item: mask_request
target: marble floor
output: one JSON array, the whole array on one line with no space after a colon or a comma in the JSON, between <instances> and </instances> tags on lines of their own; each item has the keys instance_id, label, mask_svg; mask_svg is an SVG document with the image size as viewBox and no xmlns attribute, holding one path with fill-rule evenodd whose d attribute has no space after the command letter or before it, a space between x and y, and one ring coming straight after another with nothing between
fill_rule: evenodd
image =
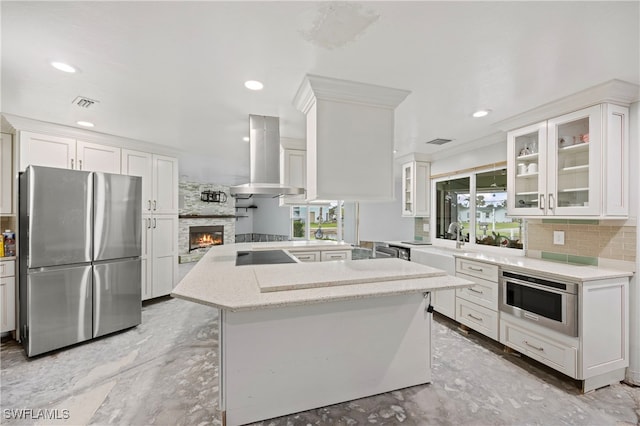
<instances>
[{"instance_id":1,"label":"marble floor","mask_svg":"<svg viewBox=\"0 0 640 426\"><path fill-rule=\"evenodd\" d=\"M218 395L217 313L215 309L176 299L164 298L143 306L143 323L133 329L31 359L26 358L20 346L14 341L3 341L0 351L0 424L137 425L218 425L222 423L216 407ZM531 360L503 352L501 345L474 333L465 334L446 318L437 315L433 330L433 383L313 410L259 423L268 426L303 425L560 425L637 425L640 414L640 388L619 384L581 395L575 382ZM188 266L181 266L182 274L188 270Z\"/></svg>"}]
</instances>

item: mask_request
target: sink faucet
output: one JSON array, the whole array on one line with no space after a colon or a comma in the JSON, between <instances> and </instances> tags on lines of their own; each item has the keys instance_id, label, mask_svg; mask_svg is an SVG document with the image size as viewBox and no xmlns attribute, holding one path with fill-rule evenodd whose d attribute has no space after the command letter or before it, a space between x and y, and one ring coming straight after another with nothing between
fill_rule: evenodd
<instances>
[{"instance_id":1,"label":"sink faucet","mask_svg":"<svg viewBox=\"0 0 640 426\"><path fill-rule=\"evenodd\" d=\"M464 244L464 240L460 239L462 238L463 225L459 222L458 221L458 226L456 230L456 249L460 249Z\"/></svg>"}]
</instances>

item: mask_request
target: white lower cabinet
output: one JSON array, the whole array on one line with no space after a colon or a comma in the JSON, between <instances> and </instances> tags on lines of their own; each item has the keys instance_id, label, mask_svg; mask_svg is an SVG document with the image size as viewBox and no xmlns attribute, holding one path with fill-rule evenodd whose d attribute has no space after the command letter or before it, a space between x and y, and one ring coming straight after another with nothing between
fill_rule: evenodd
<instances>
[{"instance_id":1,"label":"white lower cabinet","mask_svg":"<svg viewBox=\"0 0 640 426\"><path fill-rule=\"evenodd\" d=\"M452 319L456 319L456 289L450 289L448 290L438 290L432 292L432 305L435 311L448 317Z\"/></svg>"},{"instance_id":2,"label":"white lower cabinet","mask_svg":"<svg viewBox=\"0 0 640 426\"><path fill-rule=\"evenodd\" d=\"M145 300L170 294L177 281L177 270L178 262L177 245L178 217L171 215L144 215L143 220L142 265L142 299Z\"/></svg>"},{"instance_id":3,"label":"white lower cabinet","mask_svg":"<svg viewBox=\"0 0 640 426\"><path fill-rule=\"evenodd\" d=\"M411 249L411 261L428 266L443 270L450 275L455 275L455 259L452 253L445 253L429 249ZM456 289L448 289L446 290L439 290L431 292L431 304L435 311L452 319L455 319L456 313Z\"/></svg>"},{"instance_id":4,"label":"white lower cabinet","mask_svg":"<svg viewBox=\"0 0 640 426\"><path fill-rule=\"evenodd\" d=\"M319 251L293 251L290 253L296 257L296 258L302 262L317 262L321 260Z\"/></svg>"},{"instance_id":5,"label":"white lower cabinet","mask_svg":"<svg viewBox=\"0 0 640 426\"><path fill-rule=\"evenodd\" d=\"M290 253L302 262L316 262L325 261L346 260L350 260L352 255L351 250L322 250L300 251L294 251L290 250Z\"/></svg>"},{"instance_id":6,"label":"white lower cabinet","mask_svg":"<svg viewBox=\"0 0 640 426\"><path fill-rule=\"evenodd\" d=\"M483 334L495 340L498 340L498 312L468 301L459 297L456 297L455 305L456 307L455 317L458 322Z\"/></svg>"},{"instance_id":7,"label":"white lower cabinet","mask_svg":"<svg viewBox=\"0 0 640 426\"><path fill-rule=\"evenodd\" d=\"M578 311L578 337L571 337L505 313L500 313L500 342L575 379L582 380L582 390L585 392L624 380L626 368L629 364L629 337L628 294L629 278L621 278L586 281L579 284Z\"/></svg>"},{"instance_id":8,"label":"white lower cabinet","mask_svg":"<svg viewBox=\"0 0 640 426\"><path fill-rule=\"evenodd\" d=\"M330 251L321 251L320 256L320 260L323 261L346 260L351 260L351 250L332 250Z\"/></svg>"},{"instance_id":9,"label":"white lower cabinet","mask_svg":"<svg viewBox=\"0 0 640 426\"><path fill-rule=\"evenodd\" d=\"M4 260L0 261L0 332L7 332L15 330L16 326L16 303L15 260Z\"/></svg>"},{"instance_id":10,"label":"white lower cabinet","mask_svg":"<svg viewBox=\"0 0 640 426\"><path fill-rule=\"evenodd\" d=\"M483 334L495 340L499 339L498 286L499 266L466 259L457 258L456 263L456 276L474 282L475 286L456 290L455 313L455 319L462 324Z\"/></svg>"},{"instance_id":11,"label":"white lower cabinet","mask_svg":"<svg viewBox=\"0 0 640 426\"><path fill-rule=\"evenodd\" d=\"M558 371L575 378L577 374L577 356L578 352L577 347L578 339L573 339L567 338L564 343L558 340L551 339L533 331L530 328L517 325L517 318L513 318L508 315L503 314L500 324L500 342Z\"/></svg>"}]
</instances>

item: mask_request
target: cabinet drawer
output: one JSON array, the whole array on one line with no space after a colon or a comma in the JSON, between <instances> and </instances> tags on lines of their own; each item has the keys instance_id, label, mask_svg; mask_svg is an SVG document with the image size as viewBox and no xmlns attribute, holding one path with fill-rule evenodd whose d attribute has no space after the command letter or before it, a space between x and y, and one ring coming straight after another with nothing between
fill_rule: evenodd
<instances>
[{"instance_id":1,"label":"cabinet drawer","mask_svg":"<svg viewBox=\"0 0 640 426\"><path fill-rule=\"evenodd\" d=\"M553 341L533 332L502 319L500 322L500 342L538 361L574 378L576 378L577 353L577 348L569 346Z\"/></svg>"},{"instance_id":2,"label":"cabinet drawer","mask_svg":"<svg viewBox=\"0 0 640 426\"><path fill-rule=\"evenodd\" d=\"M498 266L466 259L456 258L456 272L462 273L487 280L497 282L498 280Z\"/></svg>"},{"instance_id":3,"label":"cabinet drawer","mask_svg":"<svg viewBox=\"0 0 640 426\"><path fill-rule=\"evenodd\" d=\"M456 320L461 323L495 340L498 340L498 312L491 310L479 305L457 297L456 300Z\"/></svg>"},{"instance_id":4,"label":"cabinet drawer","mask_svg":"<svg viewBox=\"0 0 640 426\"><path fill-rule=\"evenodd\" d=\"M6 277L15 276L15 263L14 259L9 261L0 261L0 277Z\"/></svg>"},{"instance_id":5,"label":"cabinet drawer","mask_svg":"<svg viewBox=\"0 0 640 426\"><path fill-rule=\"evenodd\" d=\"M329 251L321 251L321 261L346 260L351 258L351 252L348 250L331 250Z\"/></svg>"},{"instance_id":6,"label":"cabinet drawer","mask_svg":"<svg viewBox=\"0 0 640 426\"><path fill-rule=\"evenodd\" d=\"M294 252L291 252L296 258L303 262L316 262L320 261L320 252L318 251L298 251Z\"/></svg>"},{"instance_id":7,"label":"cabinet drawer","mask_svg":"<svg viewBox=\"0 0 640 426\"><path fill-rule=\"evenodd\" d=\"M466 274L456 273L456 276L462 278L475 282L475 286L467 288L460 288L456 289L456 296L472 302L492 310L497 311L498 309L498 283L471 276Z\"/></svg>"}]
</instances>

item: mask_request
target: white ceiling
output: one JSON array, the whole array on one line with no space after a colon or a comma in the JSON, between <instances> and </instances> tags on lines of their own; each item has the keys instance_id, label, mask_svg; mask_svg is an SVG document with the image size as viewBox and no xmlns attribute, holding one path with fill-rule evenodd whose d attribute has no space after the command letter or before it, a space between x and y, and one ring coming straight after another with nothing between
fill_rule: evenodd
<instances>
[{"instance_id":1,"label":"white ceiling","mask_svg":"<svg viewBox=\"0 0 640 426\"><path fill-rule=\"evenodd\" d=\"M175 147L207 160L236 183L248 179L248 146L241 138L248 134L248 114L280 116L282 137L305 138L304 116L291 103L306 73L410 90L411 94L396 110L395 143L400 155L413 151L431 153L482 139L499 131L492 123L614 78L640 84L640 2L313 2L1 2L2 112L73 126L80 119L95 122L97 131ZM50 60L62 60L79 68L77 74L65 74L50 67ZM86 111L70 103L79 94L100 102ZM254 78L265 83L265 90L255 93L244 88L243 81ZM424 143L437 137L454 139L453 143L438 148ZM470 114L480 107L494 110L487 118L473 119Z\"/></svg>"}]
</instances>

